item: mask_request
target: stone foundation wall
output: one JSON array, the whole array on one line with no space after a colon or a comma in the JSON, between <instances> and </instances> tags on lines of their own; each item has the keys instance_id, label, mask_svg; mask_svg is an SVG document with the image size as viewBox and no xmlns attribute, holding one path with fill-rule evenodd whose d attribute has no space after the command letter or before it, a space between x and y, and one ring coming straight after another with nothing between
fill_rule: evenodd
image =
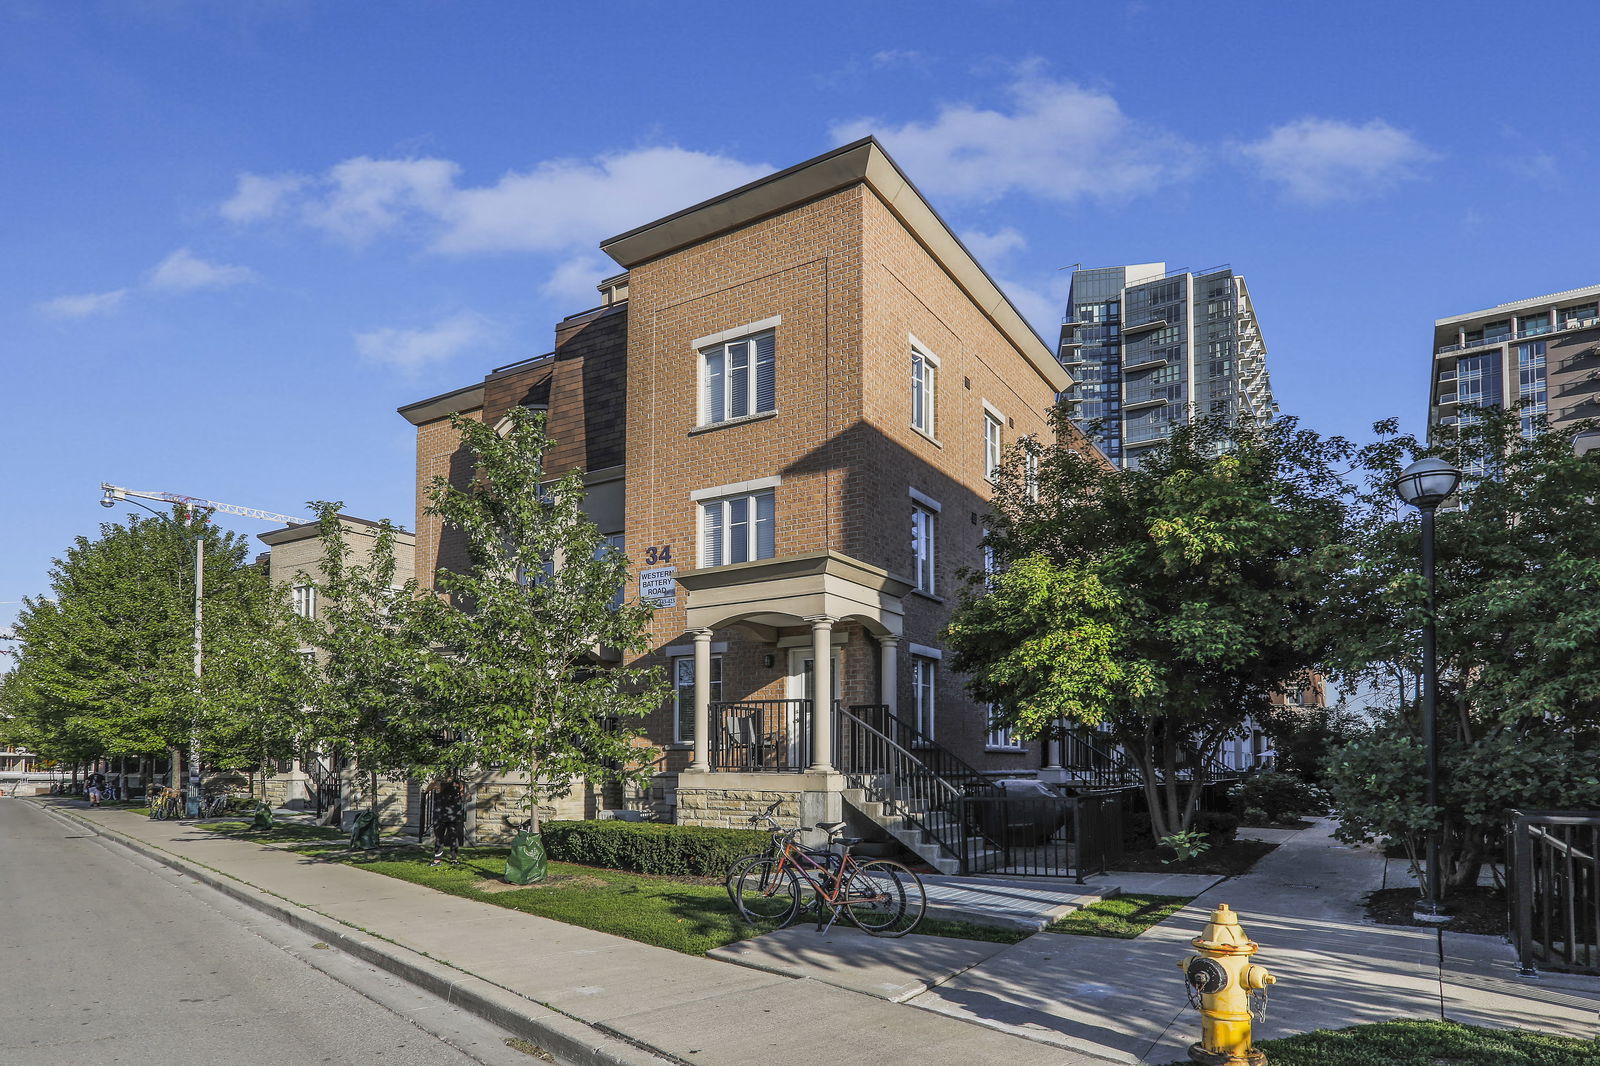
<instances>
[{"instance_id":1,"label":"stone foundation wall","mask_svg":"<svg viewBox=\"0 0 1600 1066\"><path fill-rule=\"evenodd\" d=\"M769 812L782 826L798 825L802 816L802 792L797 789L765 791L740 789L679 788L677 792L677 824L742 829L752 828L751 818Z\"/></svg>"},{"instance_id":2,"label":"stone foundation wall","mask_svg":"<svg viewBox=\"0 0 1600 1066\"><path fill-rule=\"evenodd\" d=\"M519 774L487 776L471 783L468 817L468 838L475 844L509 843L516 833L505 820L519 821L526 817L526 800L528 789L525 777ZM566 795L558 797L544 796L538 807L541 820L580 820L594 818L599 807L597 795L587 782L577 781Z\"/></svg>"}]
</instances>

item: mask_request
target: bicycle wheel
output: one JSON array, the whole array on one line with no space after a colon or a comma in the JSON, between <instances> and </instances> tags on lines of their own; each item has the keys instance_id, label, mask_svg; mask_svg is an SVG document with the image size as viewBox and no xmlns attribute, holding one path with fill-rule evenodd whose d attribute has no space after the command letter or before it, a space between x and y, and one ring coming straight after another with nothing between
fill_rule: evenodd
<instances>
[{"instance_id":1,"label":"bicycle wheel","mask_svg":"<svg viewBox=\"0 0 1600 1066\"><path fill-rule=\"evenodd\" d=\"M796 875L791 870L781 869L779 861L768 858L761 858L747 864L740 870L733 888L734 902L741 916L750 924L776 929L784 927L792 921L798 912L800 903L800 889Z\"/></svg>"},{"instance_id":2,"label":"bicycle wheel","mask_svg":"<svg viewBox=\"0 0 1600 1066\"><path fill-rule=\"evenodd\" d=\"M925 891L919 877L904 865L888 860L876 859L858 865L847 877L843 892L846 912L852 922L871 935L885 937L901 937L914 930L923 918L926 905Z\"/></svg>"}]
</instances>

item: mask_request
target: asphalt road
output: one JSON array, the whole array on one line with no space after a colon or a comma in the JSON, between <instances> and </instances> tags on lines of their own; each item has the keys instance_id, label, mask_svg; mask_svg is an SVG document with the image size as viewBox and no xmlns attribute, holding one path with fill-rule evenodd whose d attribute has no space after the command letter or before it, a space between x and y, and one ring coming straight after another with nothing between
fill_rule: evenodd
<instances>
[{"instance_id":1,"label":"asphalt road","mask_svg":"<svg viewBox=\"0 0 1600 1066\"><path fill-rule=\"evenodd\" d=\"M0 1066L77 1066L125 1063L141 1066L297 1066L382 1063L386 1066L536 1066L539 1060L507 1048L503 1034L165 867L105 841L28 801L0 798Z\"/></svg>"}]
</instances>

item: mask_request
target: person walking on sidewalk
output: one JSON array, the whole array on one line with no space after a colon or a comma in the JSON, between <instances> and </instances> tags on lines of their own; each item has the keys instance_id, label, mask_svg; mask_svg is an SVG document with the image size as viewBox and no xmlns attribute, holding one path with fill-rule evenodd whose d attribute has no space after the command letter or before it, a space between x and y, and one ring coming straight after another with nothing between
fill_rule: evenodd
<instances>
[{"instance_id":1,"label":"person walking on sidewalk","mask_svg":"<svg viewBox=\"0 0 1600 1066\"><path fill-rule=\"evenodd\" d=\"M455 773L446 773L435 779L425 789L433 798L433 812L432 825L434 844L433 866L441 865L447 849L452 866L459 862L459 849L463 842L464 834L466 789Z\"/></svg>"},{"instance_id":2,"label":"person walking on sidewalk","mask_svg":"<svg viewBox=\"0 0 1600 1066\"><path fill-rule=\"evenodd\" d=\"M91 806L98 806L106 786L106 776L97 769L86 776L87 793Z\"/></svg>"}]
</instances>

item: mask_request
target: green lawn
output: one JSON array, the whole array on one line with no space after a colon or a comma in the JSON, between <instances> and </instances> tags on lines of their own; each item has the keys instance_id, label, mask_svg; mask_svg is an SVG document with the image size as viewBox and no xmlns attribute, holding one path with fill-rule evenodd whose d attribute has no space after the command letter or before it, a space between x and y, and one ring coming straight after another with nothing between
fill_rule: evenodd
<instances>
[{"instance_id":1,"label":"green lawn","mask_svg":"<svg viewBox=\"0 0 1600 1066\"><path fill-rule=\"evenodd\" d=\"M1064 916L1046 928L1046 932L1111 938L1132 939L1186 905L1193 897L1129 894L1107 898Z\"/></svg>"},{"instance_id":2,"label":"green lawn","mask_svg":"<svg viewBox=\"0 0 1600 1066\"><path fill-rule=\"evenodd\" d=\"M1262 1041L1256 1045L1266 1053L1271 1066L1485 1066L1595 1066L1600 1063L1600 1043L1518 1030L1487 1029L1437 1021L1394 1021L1334 1030L1321 1030L1286 1038ZM1169 1066L1188 1066L1186 1060Z\"/></svg>"},{"instance_id":3,"label":"green lawn","mask_svg":"<svg viewBox=\"0 0 1600 1066\"><path fill-rule=\"evenodd\" d=\"M378 853L352 853L340 848L306 845L294 850L331 861L337 861L453 894L695 955L757 934L759 930L740 920L721 883L705 883L556 862L549 863L549 880L543 884L514 888L502 882L508 848L463 848L461 866L430 866L430 854L419 849L395 849ZM1012 944L1028 935L1021 931L926 918L917 933Z\"/></svg>"},{"instance_id":4,"label":"green lawn","mask_svg":"<svg viewBox=\"0 0 1600 1066\"><path fill-rule=\"evenodd\" d=\"M555 862L550 862L548 882L514 889L502 883L508 848L463 848L461 865L432 866L427 852L353 853L327 847L301 847L302 852L426 886L450 894L489 903L695 955L755 934L756 930L740 921L722 885L696 883Z\"/></svg>"}]
</instances>

